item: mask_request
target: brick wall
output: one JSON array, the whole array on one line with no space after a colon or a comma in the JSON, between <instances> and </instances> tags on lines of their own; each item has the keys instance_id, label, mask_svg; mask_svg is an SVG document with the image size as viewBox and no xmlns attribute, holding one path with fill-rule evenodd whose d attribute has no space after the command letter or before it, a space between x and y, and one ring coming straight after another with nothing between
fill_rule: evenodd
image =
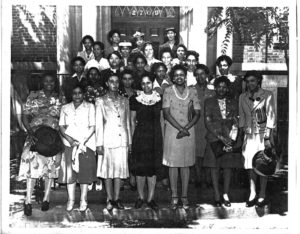
<instances>
[{"instance_id":1,"label":"brick wall","mask_svg":"<svg viewBox=\"0 0 300 234\"><path fill-rule=\"evenodd\" d=\"M30 70L56 70L57 56L57 37L56 28L57 30L56 21L56 6L40 6L36 5L31 7L23 5L14 5L12 8L13 27L11 41L11 60L13 69Z\"/></svg>"}]
</instances>

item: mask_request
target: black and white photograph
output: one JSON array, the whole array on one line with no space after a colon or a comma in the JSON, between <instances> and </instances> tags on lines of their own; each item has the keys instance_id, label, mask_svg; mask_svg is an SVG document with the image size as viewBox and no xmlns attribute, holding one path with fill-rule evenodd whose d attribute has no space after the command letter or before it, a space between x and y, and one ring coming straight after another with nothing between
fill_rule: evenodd
<instances>
[{"instance_id":1,"label":"black and white photograph","mask_svg":"<svg viewBox=\"0 0 300 234\"><path fill-rule=\"evenodd\" d=\"M2 0L1 27L1 182L1 233L118 232L155 232L182 233L193 231L230 232L297 233L297 218L300 206L299 196L300 164L298 148L300 135L299 115L300 107L298 72L298 29L297 15L300 9L296 1L265 1L261 2L221 1L97 1L41 1L14 1L6 3Z\"/></svg>"}]
</instances>

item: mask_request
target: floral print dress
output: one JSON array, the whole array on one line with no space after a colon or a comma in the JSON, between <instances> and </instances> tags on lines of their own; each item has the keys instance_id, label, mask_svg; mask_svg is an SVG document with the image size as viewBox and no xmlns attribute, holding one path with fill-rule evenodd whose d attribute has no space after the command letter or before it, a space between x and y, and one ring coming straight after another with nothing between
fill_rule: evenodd
<instances>
[{"instance_id":1,"label":"floral print dress","mask_svg":"<svg viewBox=\"0 0 300 234\"><path fill-rule=\"evenodd\" d=\"M23 115L29 115L31 119L30 123L29 123L34 132L38 127L43 125L48 126L54 129L58 130L59 116L62 102L65 102L63 98L61 98L55 93L48 97L47 97L42 89L38 91L32 91L29 95L25 104L23 107ZM21 156L21 162L19 171L18 180L23 180L27 178L39 178L43 177L52 178L57 178L57 171L54 164L56 156L52 157L45 157L36 152L30 151L31 145L28 136L24 145L23 152Z\"/></svg>"}]
</instances>

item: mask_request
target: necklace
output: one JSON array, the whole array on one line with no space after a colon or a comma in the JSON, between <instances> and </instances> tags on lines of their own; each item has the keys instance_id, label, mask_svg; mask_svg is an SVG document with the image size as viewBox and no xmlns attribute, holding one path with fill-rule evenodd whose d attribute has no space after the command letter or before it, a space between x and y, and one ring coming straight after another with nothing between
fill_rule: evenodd
<instances>
[{"instance_id":1,"label":"necklace","mask_svg":"<svg viewBox=\"0 0 300 234\"><path fill-rule=\"evenodd\" d=\"M188 98L189 94L189 89L187 89L187 93L185 97L183 98L179 96L176 90L175 85L172 86L172 87L174 91L176 97L181 100L186 100Z\"/></svg>"},{"instance_id":2,"label":"necklace","mask_svg":"<svg viewBox=\"0 0 300 234\"><path fill-rule=\"evenodd\" d=\"M145 105L153 105L160 101L161 99L160 95L154 90L153 90L151 95L147 95L142 91L143 92L139 92L138 96L136 98L137 101Z\"/></svg>"}]
</instances>

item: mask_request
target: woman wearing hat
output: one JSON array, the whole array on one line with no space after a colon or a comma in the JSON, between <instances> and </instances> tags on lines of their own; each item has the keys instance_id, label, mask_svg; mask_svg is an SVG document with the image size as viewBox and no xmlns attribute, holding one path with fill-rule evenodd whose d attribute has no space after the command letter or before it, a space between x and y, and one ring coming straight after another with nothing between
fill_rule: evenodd
<instances>
[{"instance_id":1,"label":"woman wearing hat","mask_svg":"<svg viewBox=\"0 0 300 234\"><path fill-rule=\"evenodd\" d=\"M132 54L139 53L143 53L142 50L143 47L145 42L144 39L144 33L137 31L136 31L132 37L133 37L133 48L131 52Z\"/></svg>"},{"instance_id":2,"label":"woman wearing hat","mask_svg":"<svg viewBox=\"0 0 300 234\"><path fill-rule=\"evenodd\" d=\"M105 180L105 185L107 196L107 210L112 210L114 207L118 209L125 209L119 197L120 192L121 180L129 177L128 160L128 152L131 148L130 114L129 103L129 99L118 94L119 82L119 77L114 74L109 76L107 83L108 89L107 94L103 96L96 101L96 146L98 155L104 155L98 162L97 175Z\"/></svg>"},{"instance_id":3,"label":"woman wearing hat","mask_svg":"<svg viewBox=\"0 0 300 234\"><path fill-rule=\"evenodd\" d=\"M119 45L121 37L121 35L120 31L116 29L113 29L108 33L107 38L108 42L112 45L110 46L105 50L105 54L107 55L110 54L115 51L119 51Z\"/></svg>"},{"instance_id":4,"label":"woman wearing hat","mask_svg":"<svg viewBox=\"0 0 300 234\"><path fill-rule=\"evenodd\" d=\"M165 29L165 35L164 44L163 44L159 47L159 51L161 51L161 49L166 47L171 49L173 56L176 54L177 47L179 43L179 37L177 32L175 28L174 27L170 27Z\"/></svg>"},{"instance_id":5,"label":"woman wearing hat","mask_svg":"<svg viewBox=\"0 0 300 234\"><path fill-rule=\"evenodd\" d=\"M84 87L77 85L73 87L72 94L72 102L63 106L61 110L59 124L61 133L63 137L63 141L65 145L65 152L64 150L65 161L62 165L59 177L59 183L67 183L68 199L66 210L71 211L75 203L75 195L76 181L80 184L81 191L79 211L85 211L87 208L87 197L88 185L97 180L96 175L95 141L95 109L94 104L84 101Z\"/></svg>"},{"instance_id":6,"label":"woman wearing hat","mask_svg":"<svg viewBox=\"0 0 300 234\"><path fill-rule=\"evenodd\" d=\"M45 178L45 193L44 195L41 210L45 211L49 209L49 199L51 184L54 178L58 177L56 168L60 167L60 161L61 157L60 152L53 152L58 148L55 146L48 148L50 156L52 152L54 157L45 157L45 154L42 154L36 151L32 146L40 141L35 136L35 131L42 126L47 126L58 131L58 124L61 105L65 100L55 91L57 83L57 79L51 74L44 74L42 81L43 89L30 92L23 109L22 117L23 123L27 131L28 135L25 142L23 152L21 158L20 170L19 171L18 180L27 180L26 187L26 198L24 202L24 211L25 215L30 216L32 213L31 197L36 179Z\"/></svg>"},{"instance_id":7,"label":"woman wearing hat","mask_svg":"<svg viewBox=\"0 0 300 234\"><path fill-rule=\"evenodd\" d=\"M273 130L276 126L275 100L272 92L261 88L262 76L259 72L253 70L246 72L244 79L246 83L246 92L240 95L239 100L239 114L240 118L239 123L240 130L245 134L242 154L243 154L245 161L244 167L248 172L250 184L250 196L245 206L250 207L256 205L263 207L266 203L265 195L267 183L267 177L260 176L260 189L258 197L256 193L256 183L258 175L255 174L252 163L254 155L259 151L271 148L270 140L272 142Z\"/></svg>"},{"instance_id":8,"label":"woman wearing hat","mask_svg":"<svg viewBox=\"0 0 300 234\"><path fill-rule=\"evenodd\" d=\"M122 61L121 70L123 70L125 66L126 68L128 65L128 58L129 58L132 46L131 42L128 42L124 41L119 44L120 50L122 57Z\"/></svg>"}]
</instances>

